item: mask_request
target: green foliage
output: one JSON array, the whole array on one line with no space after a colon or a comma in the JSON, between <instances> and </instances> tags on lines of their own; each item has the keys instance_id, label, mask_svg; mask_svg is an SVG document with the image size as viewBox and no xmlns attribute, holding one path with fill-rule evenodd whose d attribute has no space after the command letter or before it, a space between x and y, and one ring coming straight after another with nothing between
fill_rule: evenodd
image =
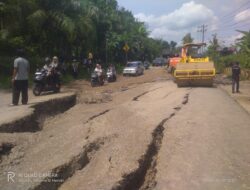
<instances>
[{"instance_id":1,"label":"green foliage","mask_svg":"<svg viewBox=\"0 0 250 190\"><path fill-rule=\"evenodd\" d=\"M123 49L124 44L128 44L130 48L128 54L128 59L133 60L137 59L139 60L146 59L151 60L162 54L162 49L167 48L173 51L176 49L176 43L172 41L169 44L161 40L155 40L148 37L149 33L144 23L137 21L130 11L119 7L116 0L13 0L9 1L5 0L0 0L0 57L14 57L18 48L22 47L26 50L28 58L34 68L41 66L43 62L44 57L56 55L66 61L71 61L73 57L85 59L90 51L94 56L94 61L100 60L107 65L109 63L118 63L125 64L125 53ZM12 59L10 67L9 62L5 61L0 64L12 68ZM71 80L68 76L66 80Z\"/></svg>"},{"instance_id":2,"label":"green foliage","mask_svg":"<svg viewBox=\"0 0 250 190\"><path fill-rule=\"evenodd\" d=\"M0 89L7 89L11 88L11 77L9 76L4 75L0 75Z\"/></svg>"},{"instance_id":3,"label":"green foliage","mask_svg":"<svg viewBox=\"0 0 250 190\"><path fill-rule=\"evenodd\" d=\"M213 38L210 42L207 52L208 56L214 61L216 68L218 72L222 72L224 68L232 66L232 63L237 62L235 61L239 62L242 68L250 68L250 55L249 51L250 47L250 30L249 32L241 31L241 32L243 35L243 37L239 39L238 38L238 43L236 45L238 51L233 54L224 56L217 50L220 48L220 44L218 42L217 35L215 34L214 33Z\"/></svg>"},{"instance_id":4,"label":"green foliage","mask_svg":"<svg viewBox=\"0 0 250 190\"><path fill-rule=\"evenodd\" d=\"M239 46L240 50L242 53L250 55L250 31L238 31L241 32L243 35L243 37L237 40L240 41L236 44Z\"/></svg>"},{"instance_id":5,"label":"green foliage","mask_svg":"<svg viewBox=\"0 0 250 190\"><path fill-rule=\"evenodd\" d=\"M183 38L182 40L183 44L192 43L193 42L193 38L191 37L191 33L187 33Z\"/></svg>"}]
</instances>

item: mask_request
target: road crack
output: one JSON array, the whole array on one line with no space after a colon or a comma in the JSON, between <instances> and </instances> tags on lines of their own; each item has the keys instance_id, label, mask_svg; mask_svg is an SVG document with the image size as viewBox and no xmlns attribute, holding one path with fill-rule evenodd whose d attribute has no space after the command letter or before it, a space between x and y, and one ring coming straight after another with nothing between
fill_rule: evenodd
<instances>
[{"instance_id":1,"label":"road crack","mask_svg":"<svg viewBox=\"0 0 250 190\"><path fill-rule=\"evenodd\" d=\"M106 110L105 110L97 114L92 116L85 122L83 123L86 124L95 119L103 115L104 115L110 111L112 110L108 109Z\"/></svg>"},{"instance_id":2,"label":"road crack","mask_svg":"<svg viewBox=\"0 0 250 190\"><path fill-rule=\"evenodd\" d=\"M39 185L34 188L31 189L33 190L39 190L44 189L57 190L62 184L66 182L66 180L73 176L76 172L76 171L84 169L91 161L95 155L106 143L110 141L114 138L116 138L116 135L111 135L113 136L99 138L93 142L90 143L84 146L81 152L77 156L73 157L70 161L65 164L53 169L50 173L54 175L43 180Z\"/></svg>"},{"instance_id":3,"label":"road crack","mask_svg":"<svg viewBox=\"0 0 250 190\"><path fill-rule=\"evenodd\" d=\"M68 96L59 98L51 99L47 101L43 102L40 102L30 107L29 109L34 109L34 111L29 115L6 124L0 125L0 133L9 133L20 132L18 133L25 132L34 132L41 131L43 127L45 120L49 117L55 116L57 115L65 112L74 106L75 106L76 102L76 95L75 94Z\"/></svg>"},{"instance_id":4,"label":"road crack","mask_svg":"<svg viewBox=\"0 0 250 190\"><path fill-rule=\"evenodd\" d=\"M138 99L143 96L149 93L157 90L163 88L161 87L157 88L156 88L142 93L132 99L134 101L140 101Z\"/></svg>"},{"instance_id":5,"label":"road crack","mask_svg":"<svg viewBox=\"0 0 250 190\"><path fill-rule=\"evenodd\" d=\"M166 127L163 126L178 113L188 102L190 93L187 93L184 97L181 105L174 108L172 113L166 118L161 121L156 127L152 134L152 140L147 149L146 154L145 154L140 158L138 162L139 164L138 168L134 171L130 173L123 176L123 180L122 180L111 189L114 190L153 190L157 183L155 179L157 171L156 169L158 157L158 154L161 148L163 137L164 139L164 131Z\"/></svg>"},{"instance_id":6,"label":"road crack","mask_svg":"<svg viewBox=\"0 0 250 190\"><path fill-rule=\"evenodd\" d=\"M2 157L4 156L8 156L11 152L12 148L16 145L15 144L6 142L3 142L0 146L0 164L2 161Z\"/></svg>"}]
</instances>

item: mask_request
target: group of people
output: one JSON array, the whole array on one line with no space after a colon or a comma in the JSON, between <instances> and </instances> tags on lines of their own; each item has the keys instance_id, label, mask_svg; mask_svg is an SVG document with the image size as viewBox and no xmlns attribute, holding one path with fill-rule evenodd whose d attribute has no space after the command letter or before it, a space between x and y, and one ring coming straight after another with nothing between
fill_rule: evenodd
<instances>
[{"instance_id":1,"label":"group of people","mask_svg":"<svg viewBox=\"0 0 250 190\"><path fill-rule=\"evenodd\" d=\"M103 80L104 76L104 73L101 65L100 64L96 64L96 66L94 70L95 74L96 72L99 78L99 81ZM113 64L110 64L107 70L108 72L112 72L112 73L116 78L116 70Z\"/></svg>"},{"instance_id":2,"label":"group of people","mask_svg":"<svg viewBox=\"0 0 250 190\"><path fill-rule=\"evenodd\" d=\"M48 83L52 83L59 86L60 85L60 81L59 74L60 74L59 67L59 61L57 56L55 56L52 58L52 62L51 59L48 57L46 57L45 60L45 65L43 66L43 70L46 72Z\"/></svg>"},{"instance_id":3,"label":"group of people","mask_svg":"<svg viewBox=\"0 0 250 190\"><path fill-rule=\"evenodd\" d=\"M12 98L12 104L10 105L18 105L20 96L21 93L22 97L21 101L24 106L28 103L28 83L30 67L29 61L25 58L25 53L24 49L18 49L17 52L17 57L14 61L14 66L12 78L12 85L13 89ZM56 85L60 85L60 80L59 75L60 71L59 60L57 56L53 56L52 60L48 57L45 58L44 62L43 71L46 72L47 77L50 82L54 82ZM94 70L98 75L99 76L99 80L103 80L104 76L104 73L102 68L100 64L96 64L96 66ZM78 71L78 64L76 60L73 60L72 67L72 73L75 79L76 77L77 79ZM116 71L114 66L110 65L108 69L111 70L116 76Z\"/></svg>"},{"instance_id":4,"label":"group of people","mask_svg":"<svg viewBox=\"0 0 250 190\"><path fill-rule=\"evenodd\" d=\"M59 65L58 57L56 56L55 55L52 59L52 62L51 59L48 57L45 58L45 63L43 67L43 69L47 71L48 75L52 75L50 74L54 71L52 70L58 69Z\"/></svg>"}]
</instances>

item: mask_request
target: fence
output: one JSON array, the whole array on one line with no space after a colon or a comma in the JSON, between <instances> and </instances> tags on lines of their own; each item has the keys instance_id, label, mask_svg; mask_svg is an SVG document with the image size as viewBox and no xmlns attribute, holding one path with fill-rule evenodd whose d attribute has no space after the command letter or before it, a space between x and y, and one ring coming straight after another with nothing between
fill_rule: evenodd
<instances>
[{"instance_id":1,"label":"fence","mask_svg":"<svg viewBox=\"0 0 250 190\"><path fill-rule=\"evenodd\" d=\"M250 80L250 69L241 69L241 78L246 80ZM231 67L226 67L228 68L225 68L223 73L227 75L228 76L232 76L232 71Z\"/></svg>"}]
</instances>

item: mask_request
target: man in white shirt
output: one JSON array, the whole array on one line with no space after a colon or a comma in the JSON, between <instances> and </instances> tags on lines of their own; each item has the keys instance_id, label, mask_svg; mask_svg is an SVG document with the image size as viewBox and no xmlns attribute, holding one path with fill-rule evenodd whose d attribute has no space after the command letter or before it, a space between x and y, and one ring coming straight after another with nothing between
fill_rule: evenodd
<instances>
[{"instance_id":1,"label":"man in white shirt","mask_svg":"<svg viewBox=\"0 0 250 190\"><path fill-rule=\"evenodd\" d=\"M18 57L14 60L14 67L12 80L13 88L12 104L14 105L18 105L20 94L21 92L22 96L22 104L24 105L28 103L28 82L29 68L29 63L24 57L24 51L23 49L19 49L17 53L18 53Z\"/></svg>"}]
</instances>

